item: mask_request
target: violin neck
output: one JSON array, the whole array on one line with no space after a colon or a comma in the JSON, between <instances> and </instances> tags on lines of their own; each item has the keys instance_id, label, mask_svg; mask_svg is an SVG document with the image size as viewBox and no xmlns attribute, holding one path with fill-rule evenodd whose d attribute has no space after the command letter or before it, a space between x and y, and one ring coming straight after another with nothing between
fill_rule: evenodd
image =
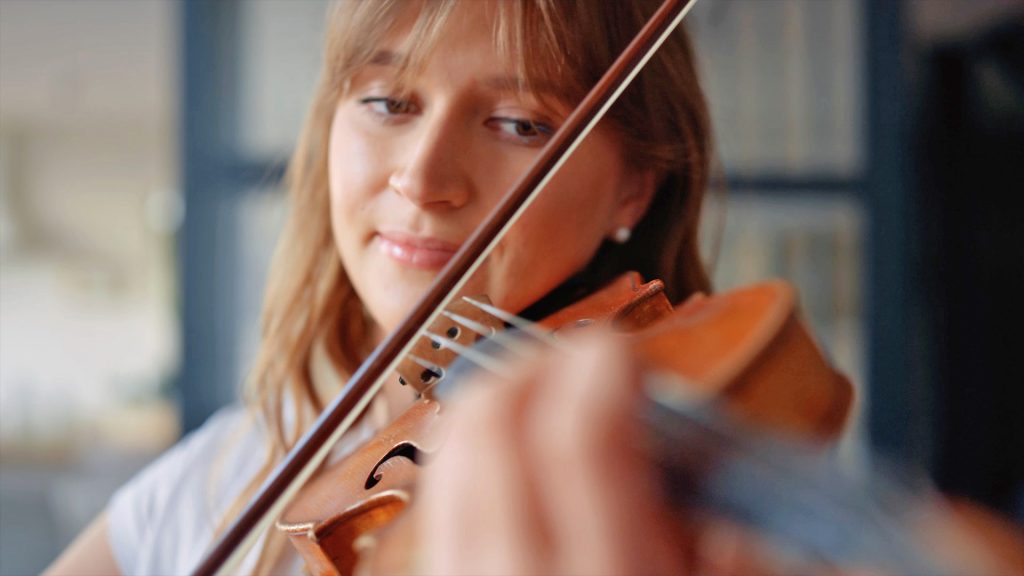
<instances>
[{"instance_id":1,"label":"violin neck","mask_svg":"<svg viewBox=\"0 0 1024 576\"><path fill-rule=\"evenodd\" d=\"M878 567L883 573L944 575L961 573L965 564L953 557L943 560L915 537L925 523L945 522L954 533L961 529L946 513L935 493L923 478L896 477L893 473L877 471L858 478L844 472L831 453L820 444L798 440L744 424L706 404L702 406L651 398L642 414L650 430L650 452L662 471L667 499L688 518L696 508L787 544L787 549L798 556L792 560L815 565Z\"/></svg>"}]
</instances>

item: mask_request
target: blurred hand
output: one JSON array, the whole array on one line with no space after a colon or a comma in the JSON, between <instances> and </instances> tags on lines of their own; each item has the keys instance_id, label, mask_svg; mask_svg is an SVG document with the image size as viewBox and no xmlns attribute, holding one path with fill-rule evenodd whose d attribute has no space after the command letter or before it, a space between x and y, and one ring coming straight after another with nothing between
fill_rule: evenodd
<instances>
[{"instance_id":1,"label":"blurred hand","mask_svg":"<svg viewBox=\"0 0 1024 576\"><path fill-rule=\"evenodd\" d=\"M419 537L414 572L436 574L683 574L683 553L678 528L666 511L659 482L642 449L644 437L637 414L639 399L637 374L622 346L609 336L582 341L570 354L546 352L504 376L481 375L464 385L460 396L446 405L451 428L446 444L434 462L428 464L416 495L415 527Z\"/></svg>"}]
</instances>

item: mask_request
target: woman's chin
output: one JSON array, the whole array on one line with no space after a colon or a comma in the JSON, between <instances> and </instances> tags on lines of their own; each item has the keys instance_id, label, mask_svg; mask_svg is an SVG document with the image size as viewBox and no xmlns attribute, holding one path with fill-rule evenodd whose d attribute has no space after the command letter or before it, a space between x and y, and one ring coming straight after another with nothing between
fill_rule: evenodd
<instances>
[{"instance_id":1,"label":"woman's chin","mask_svg":"<svg viewBox=\"0 0 1024 576\"><path fill-rule=\"evenodd\" d=\"M377 289L363 298L364 304L385 335L390 334L402 323L420 300L429 286L429 282L425 283L415 282L403 282L400 287L393 284L386 289Z\"/></svg>"}]
</instances>

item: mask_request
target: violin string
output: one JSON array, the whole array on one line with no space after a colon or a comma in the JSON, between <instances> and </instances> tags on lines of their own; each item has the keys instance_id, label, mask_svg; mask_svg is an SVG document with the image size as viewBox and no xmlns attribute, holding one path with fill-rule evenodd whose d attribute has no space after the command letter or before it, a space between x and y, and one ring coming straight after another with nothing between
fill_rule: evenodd
<instances>
[{"instance_id":1,"label":"violin string","mask_svg":"<svg viewBox=\"0 0 1024 576\"><path fill-rule=\"evenodd\" d=\"M457 357L462 358L479 368L498 376L506 374L507 360L507 351L528 358L537 347L524 341L520 334L511 335L506 331L500 331L453 312L443 310L442 314L459 324L481 335L488 341L498 346L497 350L492 352L479 348L465 346L453 340L425 330L424 335L440 345L448 347ZM462 298L466 302L518 329L521 334L528 336L542 345L565 350L564 345L528 320L512 314L491 305L466 297ZM411 359L437 376L440 368L427 360L410 354ZM443 373L423 388L420 394L428 394L440 384L445 375Z\"/></svg>"},{"instance_id":2,"label":"violin string","mask_svg":"<svg viewBox=\"0 0 1024 576\"><path fill-rule=\"evenodd\" d=\"M446 310L442 311L442 315L451 319L457 323L471 330L484 337L490 338L495 337L498 333L494 328L475 321L469 318L451 311Z\"/></svg>"},{"instance_id":3,"label":"violin string","mask_svg":"<svg viewBox=\"0 0 1024 576\"><path fill-rule=\"evenodd\" d=\"M565 350L564 345L557 340L552 335L540 328L534 323L521 317L512 314L490 304L473 299L474 298L464 296L462 300L499 319L519 330L524 334L542 343Z\"/></svg>"},{"instance_id":4,"label":"violin string","mask_svg":"<svg viewBox=\"0 0 1024 576\"><path fill-rule=\"evenodd\" d=\"M504 331L499 331L490 326L482 324L462 315L453 312L445 311L442 314L483 337L491 341L504 347L504 348L521 356L527 356L530 348L522 343L521 339L510 335Z\"/></svg>"},{"instance_id":5,"label":"violin string","mask_svg":"<svg viewBox=\"0 0 1024 576\"><path fill-rule=\"evenodd\" d=\"M505 362L500 361L496 355L488 355L477 350L463 345L452 339L428 331L424 334L435 342L452 351L458 356L462 357L485 369L496 374L500 374L504 372Z\"/></svg>"}]
</instances>

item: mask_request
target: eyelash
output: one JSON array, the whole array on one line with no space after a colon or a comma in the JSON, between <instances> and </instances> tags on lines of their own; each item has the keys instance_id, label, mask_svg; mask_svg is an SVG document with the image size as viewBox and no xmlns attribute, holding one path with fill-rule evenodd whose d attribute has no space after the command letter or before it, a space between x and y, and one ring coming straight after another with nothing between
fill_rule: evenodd
<instances>
[{"instance_id":1,"label":"eyelash","mask_svg":"<svg viewBox=\"0 0 1024 576\"><path fill-rule=\"evenodd\" d=\"M487 120L487 125L493 127L503 135L524 143L534 145L538 145L547 141L555 131L550 125L540 122L528 119L509 117L493 117ZM521 129L530 130L531 134L525 134L519 133ZM511 129L511 131L505 129L507 128Z\"/></svg>"},{"instance_id":2,"label":"eyelash","mask_svg":"<svg viewBox=\"0 0 1024 576\"><path fill-rule=\"evenodd\" d=\"M498 132L502 137L513 139L518 142L529 145L540 145L548 140L555 130L552 126L546 123L529 119L512 117L496 116L488 119L485 124ZM380 96L362 98L358 100L359 104L364 106L373 114L379 117L386 123L397 121L401 116L418 112L418 108L413 101ZM530 132L525 134L521 132Z\"/></svg>"},{"instance_id":3,"label":"eyelash","mask_svg":"<svg viewBox=\"0 0 1024 576\"><path fill-rule=\"evenodd\" d=\"M359 103L367 108L371 112L383 118L390 119L398 115L415 113L417 109L414 103L409 100L398 99L387 97L366 97L359 99Z\"/></svg>"}]
</instances>

